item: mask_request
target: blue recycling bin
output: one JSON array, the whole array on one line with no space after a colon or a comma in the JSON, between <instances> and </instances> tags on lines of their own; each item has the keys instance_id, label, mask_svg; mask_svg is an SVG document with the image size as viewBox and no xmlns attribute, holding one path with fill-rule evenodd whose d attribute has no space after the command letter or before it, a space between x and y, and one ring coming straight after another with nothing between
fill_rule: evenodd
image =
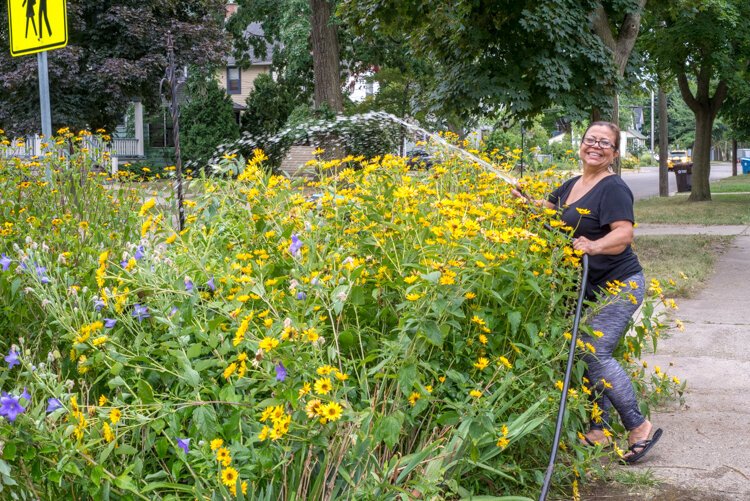
<instances>
[{"instance_id":1,"label":"blue recycling bin","mask_svg":"<svg viewBox=\"0 0 750 501\"><path fill-rule=\"evenodd\" d=\"M750 158L742 158L741 160L740 158L742 169L742 173L745 174L750 174Z\"/></svg>"}]
</instances>

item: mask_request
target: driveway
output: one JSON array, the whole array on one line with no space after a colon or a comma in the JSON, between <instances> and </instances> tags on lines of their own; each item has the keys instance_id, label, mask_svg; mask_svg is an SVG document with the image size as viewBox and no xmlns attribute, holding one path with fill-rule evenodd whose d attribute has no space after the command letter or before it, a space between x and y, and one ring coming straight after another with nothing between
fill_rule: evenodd
<instances>
[{"instance_id":1,"label":"driveway","mask_svg":"<svg viewBox=\"0 0 750 501\"><path fill-rule=\"evenodd\" d=\"M634 195L635 199L641 199L658 195L658 167L642 167L637 171L623 171L622 176L623 180L627 183ZM728 177L732 175L731 162L711 162L710 180L716 180ZM670 194L677 192L675 174L670 172L668 175Z\"/></svg>"}]
</instances>

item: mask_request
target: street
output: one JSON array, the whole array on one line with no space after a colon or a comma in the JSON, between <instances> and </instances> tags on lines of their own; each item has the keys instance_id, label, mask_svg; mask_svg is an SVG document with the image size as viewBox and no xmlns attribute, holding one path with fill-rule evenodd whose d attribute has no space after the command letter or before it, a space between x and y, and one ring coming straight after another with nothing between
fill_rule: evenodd
<instances>
[{"instance_id":1,"label":"street","mask_svg":"<svg viewBox=\"0 0 750 501\"><path fill-rule=\"evenodd\" d=\"M635 199L641 199L653 196L657 196L659 192L658 185L658 167L643 167L638 171L622 171L622 177L631 189ZM731 162L711 162L710 180L716 180L731 176L732 172L731 166ZM676 181L674 173L669 172L668 177L670 194L676 193Z\"/></svg>"}]
</instances>

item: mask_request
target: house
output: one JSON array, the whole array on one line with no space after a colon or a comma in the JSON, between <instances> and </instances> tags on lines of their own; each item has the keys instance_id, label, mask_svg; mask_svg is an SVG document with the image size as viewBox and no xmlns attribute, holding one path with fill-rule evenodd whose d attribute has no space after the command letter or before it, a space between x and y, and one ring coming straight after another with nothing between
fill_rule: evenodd
<instances>
[{"instance_id":1,"label":"house","mask_svg":"<svg viewBox=\"0 0 750 501\"><path fill-rule=\"evenodd\" d=\"M257 54L251 47L249 54L250 66L244 69L232 55L227 56L224 67L218 71L217 78L220 86L224 88L233 100L235 114L238 121L241 114L245 109L246 99L253 89L253 82L261 73L271 73L274 45L266 44L264 53ZM264 34L261 24L256 21L248 25L244 33L245 38L254 37L263 38ZM237 12L238 5L231 0L226 6L226 20Z\"/></svg>"}]
</instances>

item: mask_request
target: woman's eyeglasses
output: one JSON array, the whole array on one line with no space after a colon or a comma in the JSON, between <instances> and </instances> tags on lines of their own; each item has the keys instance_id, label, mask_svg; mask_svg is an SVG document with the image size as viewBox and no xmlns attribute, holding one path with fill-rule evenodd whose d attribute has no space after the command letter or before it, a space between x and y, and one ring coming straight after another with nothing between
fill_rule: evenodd
<instances>
[{"instance_id":1,"label":"woman's eyeglasses","mask_svg":"<svg viewBox=\"0 0 750 501\"><path fill-rule=\"evenodd\" d=\"M584 137L582 141L585 145L590 146L598 145L600 147L604 149L612 147L611 148L615 149L615 145L606 138L598 139L593 138L595 137L590 137L586 136L588 137Z\"/></svg>"}]
</instances>

